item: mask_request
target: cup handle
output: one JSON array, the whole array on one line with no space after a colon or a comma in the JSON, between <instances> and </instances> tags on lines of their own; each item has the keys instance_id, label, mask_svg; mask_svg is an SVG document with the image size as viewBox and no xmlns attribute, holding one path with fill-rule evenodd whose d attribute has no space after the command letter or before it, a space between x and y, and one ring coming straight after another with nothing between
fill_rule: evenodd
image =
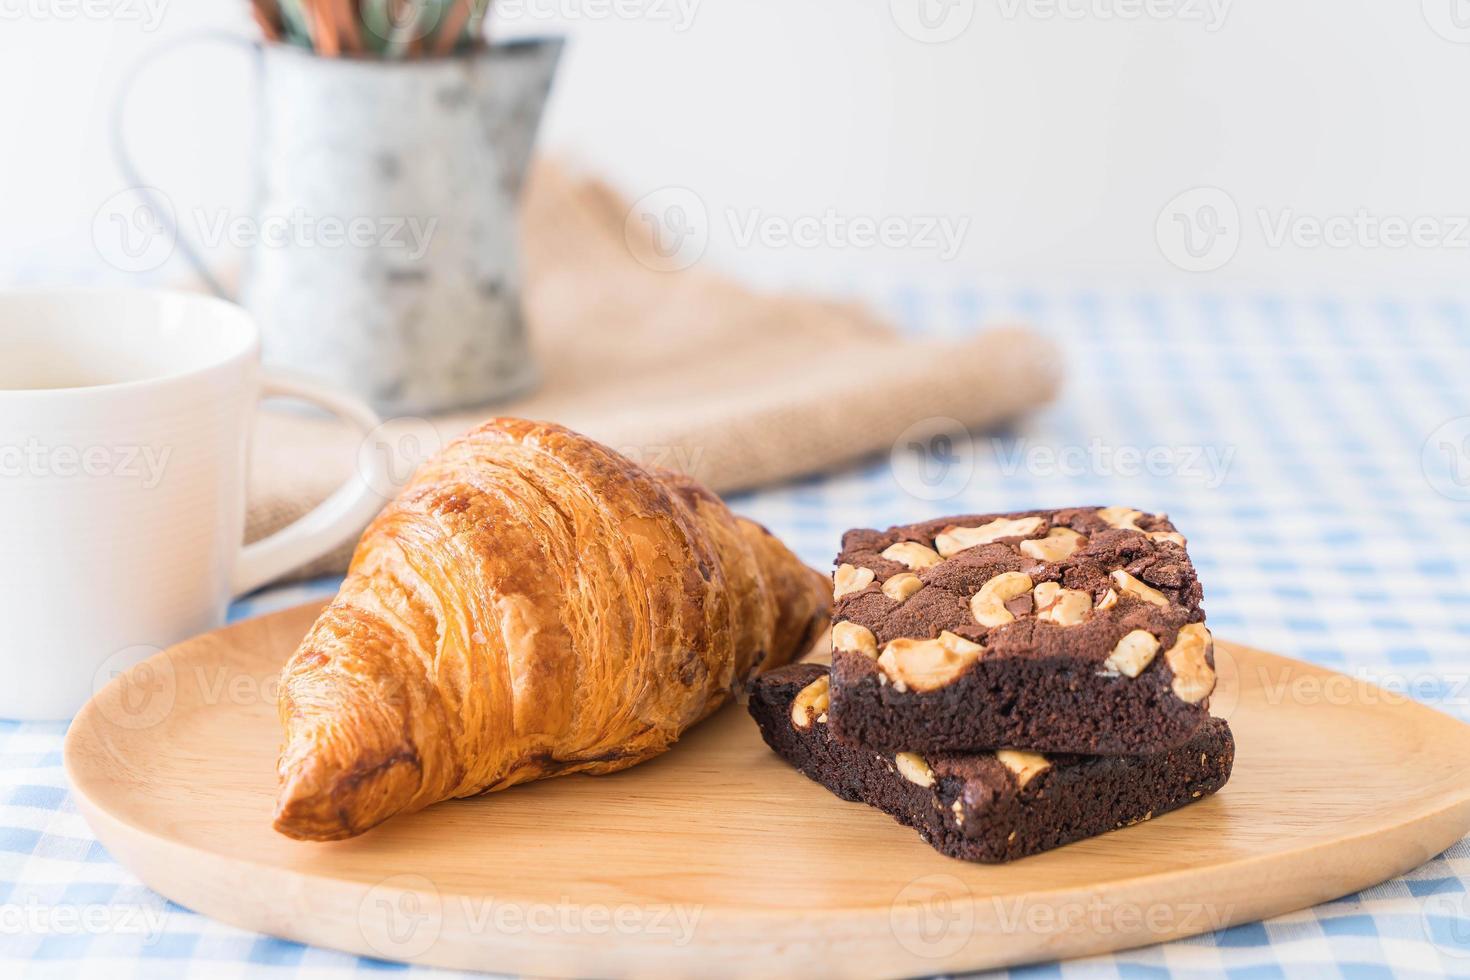
<instances>
[{"instance_id":1,"label":"cup handle","mask_svg":"<svg viewBox=\"0 0 1470 980\"><path fill-rule=\"evenodd\" d=\"M383 497L373 487L385 485L385 465L376 454L359 452L355 474L322 503L289 526L264 539L242 548L231 581L232 594L237 596L253 590L317 558L359 533L384 505ZM271 372L262 383L261 397L286 397L312 403L353 424L366 437L381 423L376 413L359 399L324 388L308 380Z\"/></svg>"}]
</instances>

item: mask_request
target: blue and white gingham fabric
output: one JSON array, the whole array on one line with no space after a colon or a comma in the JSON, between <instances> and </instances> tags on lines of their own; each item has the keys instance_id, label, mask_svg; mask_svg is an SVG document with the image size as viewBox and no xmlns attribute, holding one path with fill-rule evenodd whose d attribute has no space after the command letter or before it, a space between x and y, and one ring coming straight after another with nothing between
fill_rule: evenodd
<instances>
[{"instance_id":1,"label":"blue and white gingham fabric","mask_svg":"<svg viewBox=\"0 0 1470 980\"><path fill-rule=\"evenodd\" d=\"M878 458L842 473L735 498L731 503L782 535L808 562L827 567L843 528L902 522L936 514L1080 503L1123 503L1169 514L1188 537L1206 589L1208 619L1217 635L1365 676L1470 721L1470 305L1452 301L1249 295L1049 293L913 288L868 297L912 331L957 335L984 320L1022 319L1060 342L1070 374L1061 401L1003 434L932 447L918 468ZM0 973L22 969L88 977L347 977L391 971L435 974L253 935L211 921L152 895L96 843L70 800L61 767L63 725L0 723ZM1417 976L1470 975L1470 842L1463 841L1405 877L1309 910L1196 938L1101 957L1011 971L1023 976ZM238 619L332 592L333 582L270 591L236 605Z\"/></svg>"}]
</instances>

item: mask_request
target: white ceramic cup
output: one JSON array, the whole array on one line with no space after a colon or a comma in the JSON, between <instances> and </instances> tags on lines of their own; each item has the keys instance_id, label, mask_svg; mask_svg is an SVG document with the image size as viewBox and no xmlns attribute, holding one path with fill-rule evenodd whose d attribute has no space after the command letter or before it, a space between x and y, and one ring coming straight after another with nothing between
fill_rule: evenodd
<instances>
[{"instance_id":1,"label":"white ceramic cup","mask_svg":"<svg viewBox=\"0 0 1470 980\"><path fill-rule=\"evenodd\" d=\"M369 433L379 421L366 404L307 383L262 374L258 327L245 311L227 302L197 295L159 292L66 290L0 293L0 670L0 717L35 720L68 718L108 679L160 648L221 624L229 601L334 548L358 531L384 502L372 488L373 474L360 472L320 507L267 540L243 546L246 478L253 418L262 397L287 397L317 404Z\"/></svg>"}]
</instances>

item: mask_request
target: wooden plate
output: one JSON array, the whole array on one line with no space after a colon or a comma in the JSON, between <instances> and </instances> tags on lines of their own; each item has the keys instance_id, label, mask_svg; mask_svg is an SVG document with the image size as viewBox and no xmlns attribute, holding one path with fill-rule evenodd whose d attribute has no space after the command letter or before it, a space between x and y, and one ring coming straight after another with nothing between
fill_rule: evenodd
<instances>
[{"instance_id":1,"label":"wooden plate","mask_svg":"<svg viewBox=\"0 0 1470 980\"><path fill-rule=\"evenodd\" d=\"M738 706L713 717L665 756L619 775L551 780L398 818L356 840L322 845L291 841L270 830L279 730L273 702L275 675L319 609L318 604L252 620L192 640L144 662L105 688L76 718L67 737L65 762L80 808L107 849L157 891L188 908L249 929L371 956L457 967L538 974L907 975L957 971L1073 956L1146 944L1293 910L1366 887L1421 864L1470 830L1470 727L1381 689L1314 666L1223 643L1217 649L1223 681L1214 709L1231 720L1239 745L1234 779L1218 796L1137 826L1003 867L974 866L942 857L882 813L838 800L773 757Z\"/></svg>"}]
</instances>

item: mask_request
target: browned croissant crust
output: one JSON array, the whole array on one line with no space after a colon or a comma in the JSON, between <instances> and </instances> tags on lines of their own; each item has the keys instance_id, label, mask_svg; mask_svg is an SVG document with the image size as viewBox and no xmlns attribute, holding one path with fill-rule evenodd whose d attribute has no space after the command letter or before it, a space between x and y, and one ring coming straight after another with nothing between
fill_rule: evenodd
<instances>
[{"instance_id":1,"label":"browned croissant crust","mask_svg":"<svg viewBox=\"0 0 1470 980\"><path fill-rule=\"evenodd\" d=\"M659 754L755 673L796 659L828 624L831 586L760 526L732 515L720 500L689 478L646 470L592 440L555 425L496 418L453 443L424 467L363 534L343 585L284 669L279 705L286 733L274 827L292 838L327 841L356 835L397 814L547 776L618 771Z\"/></svg>"}]
</instances>

